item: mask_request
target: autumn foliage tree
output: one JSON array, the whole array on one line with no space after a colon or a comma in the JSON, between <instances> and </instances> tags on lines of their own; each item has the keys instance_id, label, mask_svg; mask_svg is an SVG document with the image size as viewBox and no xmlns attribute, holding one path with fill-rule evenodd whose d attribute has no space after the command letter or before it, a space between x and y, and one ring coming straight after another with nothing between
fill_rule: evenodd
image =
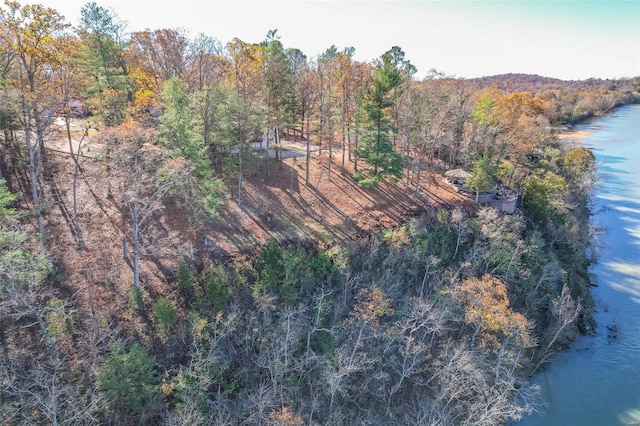
<instances>
[{"instance_id":1,"label":"autumn foliage tree","mask_svg":"<svg viewBox=\"0 0 640 426\"><path fill-rule=\"evenodd\" d=\"M260 46L244 42L239 39L235 38L226 45L230 58L229 75L227 79L228 99L226 106L226 113L227 121L226 132L230 141L238 149L238 186L237 201L240 205L243 183L243 160L247 154L248 143L262 133L262 122L264 115L264 101L260 94L263 87L261 69L264 62L264 56Z\"/></svg>"},{"instance_id":2,"label":"autumn foliage tree","mask_svg":"<svg viewBox=\"0 0 640 426\"><path fill-rule=\"evenodd\" d=\"M496 167L501 166L509 171L503 175L504 183L511 186L522 187L528 169L532 166L531 162L552 140L549 123L550 105L530 92L505 93L495 88L491 88L480 93L471 116L474 123L480 151L492 157Z\"/></svg>"},{"instance_id":3,"label":"autumn foliage tree","mask_svg":"<svg viewBox=\"0 0 640 426\"><path fill-rule=\"evenodd\" d=\"M579 323L588 321L591 306L585 252L589 243L587 207L597 165L591 150L557 144L551 126L609 109L618 102L640 99L638 79L606 82L560 83L545 79L539 84L508 77L464 80L431 70L423 81L414 80L415 69L396 46L371 63L356 62L353 48L330 47L314 59L283 44L274 29L258 44L235 39L225 45L204 34L192 39L184 29L148 29L129 36L113 11L88 2L74 35L56 10L8 1L0 9L0 126L2 130L0 161L0 424L384 424L497 425L518 418L531 407L524 375L544 364L557 348L569 343ZM272 201L303 209L292 218L305 227L308 214L322 222L325 185L299 191L281 191L276 173L261 175L272 162L256 142L276 142L297 132L306 142L307 185L315 162L312 141L321 157L341 147L343 172L352 161L356 180L365 187L406 175L405 190L415 184L415 217L406 219L404 202L391 207L401 226L370 233L359 221L326 238L321 222L308 233L301 226L293 235L284 220L263 228L255 213ZM524 190L522 214L505 215L490 207L424 208L440 194L419 193L422 178L437 183L437 170L472 167L467 186L476 192L491 188L496 179ZM67 143L82 132L91 149L81 153L73 144L48 167L45 148L58 134L48 131L55 115L65 118ZM222 210L221 224L213 220L222 195L220 182L236 181L239 207ZM126 309L127 291L122 292L122 277L133 283L128 302L149 296L148 310ZM222 247L212 236L231 228L250 232ZM73 116L70 100L88 104L92 116L84 122ZM330 184L358 201L348 176L341 176ZM366 197L394 196L394 185L385 185ZM256 192L244 194L245 175ZM49 189L51 205L42 199ZM73 216L64 208L72 201Z\"/></svg>"},{"instance_id":4,"label":"autumn foliage tree","mask_svg":"<svg viewBox=\"0 0 640 426\"><path fill-rule=\"evenodd\" d=\"M20 121L24 134L25 149L28 155L31 197L36 212L39 232L45 242L45 231L42 217L44 206L42 202L43 194L39 179L42 171L47 175L51 173L47 160L45 148L45 134L54 119L53 114L59 106L55 90L51 83L51 70L61 61L60 36L68 26L56 10L38 5L29 5L21 6L17 1L6 2L7 8L0 8L0 39L7 50L13 57L11 71L5 75L5 82L11 85L18 96L15 108L19 113Z\"/></svg>"},{"instance_id":5,"label":"autumn foliage tree","mask_svg":"<svg viewBox=\"0 0 640 426\"><path fill-rule=\"evenodd\" d=\"M496 349L505 343L513 336L520 340L521 345L528 342L527 321L525 317L511 309L506 286L501 280L486 274L481 279L475 278L469 278L464 281L459 289L460 295L465 311L465 322L473 327L472 345L478 342L482 346Z\"/></svg>"},{"instance_id":6,"label":"autumn foliage tree","mask_svg":"<svg viewBox=\"0 0 640 426\"><path fill-rule=\"evenodd\" d=\"M596 159L591 149L583 147L576 147L567 152L563 159L562 164L567 176L568 182L577 190L578 194L584 197L588 197L591 193L597 183L596 174L598 166Z\"/></svg>"}]
</instances>

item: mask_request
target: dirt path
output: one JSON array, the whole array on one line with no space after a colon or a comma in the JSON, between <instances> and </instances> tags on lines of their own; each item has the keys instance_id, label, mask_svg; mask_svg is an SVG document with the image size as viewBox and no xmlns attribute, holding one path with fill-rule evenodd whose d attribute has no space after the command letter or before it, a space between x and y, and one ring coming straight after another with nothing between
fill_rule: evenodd
<instances>
[{"instance_id":1,"label":"dirt path","mask_svg":"<svg viewBox=\"0 0 640 426\"><path fill-rule=\"evenodd\" d=\"M82 157L92 158L102 151L103 145L96 142L95 136L98 132L94 129L84 128L75 121L70 122L71 139L71 143L74 154L80 153ZM59 117L54 122L54 126L51 137L46 140L46 148L57 152L69 154L70 150L65 121Z\"/></svg>"}]
</instances>

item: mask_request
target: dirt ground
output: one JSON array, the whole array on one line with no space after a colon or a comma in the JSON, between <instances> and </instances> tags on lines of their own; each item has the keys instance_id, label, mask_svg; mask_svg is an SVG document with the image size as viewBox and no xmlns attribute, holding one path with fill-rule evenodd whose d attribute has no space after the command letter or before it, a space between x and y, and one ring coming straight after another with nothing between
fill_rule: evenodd
<instances>
[{"instance_id":1,"label":"dirt ground","mask_svg":"<svg viewBox=\"0 0 640 426\"><path fill-rule=\"evenodd\" d=\"M408 186L405 179L395 183L384 182L374 189L362 189L353 179L353 162L346 160L345 169L341 171L341 153L335 154L330 168L327 151L312 153L309 174L309 185L305 185L306 165L303 146L288 146L290 152L283 160L269 159L267 176L264 158L259 158L255 165L244 172L244 184L238 201L238 182L230 177L219 219L209 221L197 229L187 226L183 218L167 209L154 217L144 238L146 248L141 260L142 287L148 301L160 296L171 297L174 292L171 282L179 261L189 261L191 255L217 263L225 263L234 259L251 257L259 246L272 239L283 241L314 241L322 246L349 242L386 227L396 226L428 209L474 204L444 182L440 174L423 172L417 197L415 181ZM99 173L99 166L88 156L82 158L83 172L78 176L77 195L79 233L73 224L73 197L72 184L74 164L63 143L48 152L54 175L44 183L45 217L50 251L61 275L65 277L63 291L71 293L82 310L97 309L104 314L103 322L131 317L128 299L133 280L132 266L123 253L123 234L129 234L128 220L123 216L116 194L109 195L110 182ZM78 240L83 240L83 250L78 249Z\"/></svg>"},{"instance_id":2,"label":"dirt ground","mask_svg":"<svg viewBox=\"0 0 640 426\"><path fill-rule=\"evenodd\" d=\"M358 186L353 177L354 162L346 160L344 171L341 166L341 152L334 153L333 161L330 167L328 154L324 150L320 156L317 152L311 156L308 186L306 182L306 161L304 156L286 155L282 161L270 159L268 177L265 172L263 162L259 170L252 170L246 175L238 204L237 182L229 182L230 194L221 212L221 220L210 224L204 234L207 249L228 254L246 252L270 239L287 240L311 240L330 243L346 241L359 237L372 230L396 226L427 209L469 204L468 198L462 196L445 183L440 175L435 173L422 173L419 192L416 197L416 181L407 185L406 179L393 183L385 182L373 189L364 189ZM284 144L292 151L297 150L293 144Z\"/></svg>"}]
</instances>

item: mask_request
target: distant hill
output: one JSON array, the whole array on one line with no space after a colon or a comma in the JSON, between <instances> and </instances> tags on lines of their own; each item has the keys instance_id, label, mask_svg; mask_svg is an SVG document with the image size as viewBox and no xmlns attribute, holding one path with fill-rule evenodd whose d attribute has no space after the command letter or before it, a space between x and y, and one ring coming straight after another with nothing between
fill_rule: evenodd
<instances>
[{"instance_id":1,"label":"distant hill","mask_svg":"<svg viewBox=\"0 0 640 426\"><path fill-rule=\"evenodd\" d=\"M618 85L619 80L601 79L575 80L563 80L555 78L541 76L536 74L509 73L470 79L467 80L479 88L488 87L496 87L506 92L525 91L529 91L536 92L544 89L577 88L584 88L603 87L609 90L614 90Z\"/></svg>"},{"instance_id":2,"label":"distant hill","mask_svg":"<svg viewBox=\"0 0 640 426\"><path fill-rule=\"evenodd\" d=\"M546 77L535 74L511 73L503 74L470 79L470 81L480 83L484 85L532 85L536 86L555 85L566 84L567 82L563 80L555 78Z\"/></svg>"}]
</instances>

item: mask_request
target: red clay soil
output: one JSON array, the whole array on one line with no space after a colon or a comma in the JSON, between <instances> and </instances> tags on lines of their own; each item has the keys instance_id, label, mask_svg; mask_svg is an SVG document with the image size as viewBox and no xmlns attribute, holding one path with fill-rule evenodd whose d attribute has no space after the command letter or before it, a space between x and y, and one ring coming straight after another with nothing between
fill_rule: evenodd
<instances>
[{"instance_id":1,"label":"red clay soil","mask_svg":"<svg viewBox=\"0 0 640 426\"><path fill-rule=\"evenodd\" d=\"M320 157L312 156L309 177L309 185L305 185L305 157L287 158L281 161L270 159L268 178L263 170L251 171L245 178L239 206L237 200L237 182L229 182L232 194L221 211L221 220L209 225L203 235L206 239L205 248L230 255L249 251L254 247L271 239L286 240L311 240L330 243L351 240L373 230L396 226L430 208L451 208L455 205L470 205L469 199L459 194L450 186L445 183L440 175L432 173L422 173L419 195L415 195L415 181L406 188L406 179L395 183L383 182L373 189L364 189L358 186L353 177L353 162L346 161L344 173L341 169L340 161L335 159L329 171L327 154Z\"/></svg>"},{"instance_id":2,"label":"red clay soil","mask_svg":"<svg viewBox=\"0 0 640 426\"><path fill-rule=\"evenodd\" d=\"M174 292L168 278L175 273L178 262L189 259L192 252L213 262L226 262L235 258L250 256L258 247L271 239L283 241L316 241L321 245L351 241L373 231L398 225L428 209L473 204L443 181L439 174L422 172L419 195L415 196L415 182L406 189L406 182L383 183L374 189L361 189L353 179L353 163L349 162L343 174L335 157L329 174L327 155L311 158L310 185L305 185L305 157L270 160L268 178L261 168L246 171L239 205L237 198L237 181L228 181L228 194L218 220L211 221L199 229L189 228L181 217L167 209L152 220L143 236L147 249L141 261L142 286L150 301L160 295L171 296ZM112 319L130 318L135 325L134 315L128 310L128 295L133 283L131 264L123 257L123 228L129 233L128 222L122 216L117 196L109 196L109 183L92 170L96 168L90 159L85 159L84 170L78 182L78 216L84 248L78 251L78 236L72 223L72 184L73 163L69 155L63 152L51 152L49 156L54 170L53 177L45 185L47 237L54 260L65 278L62 291L72 294L81 309L97 309L106 324Z\"/></svg>"}]
</instances>

